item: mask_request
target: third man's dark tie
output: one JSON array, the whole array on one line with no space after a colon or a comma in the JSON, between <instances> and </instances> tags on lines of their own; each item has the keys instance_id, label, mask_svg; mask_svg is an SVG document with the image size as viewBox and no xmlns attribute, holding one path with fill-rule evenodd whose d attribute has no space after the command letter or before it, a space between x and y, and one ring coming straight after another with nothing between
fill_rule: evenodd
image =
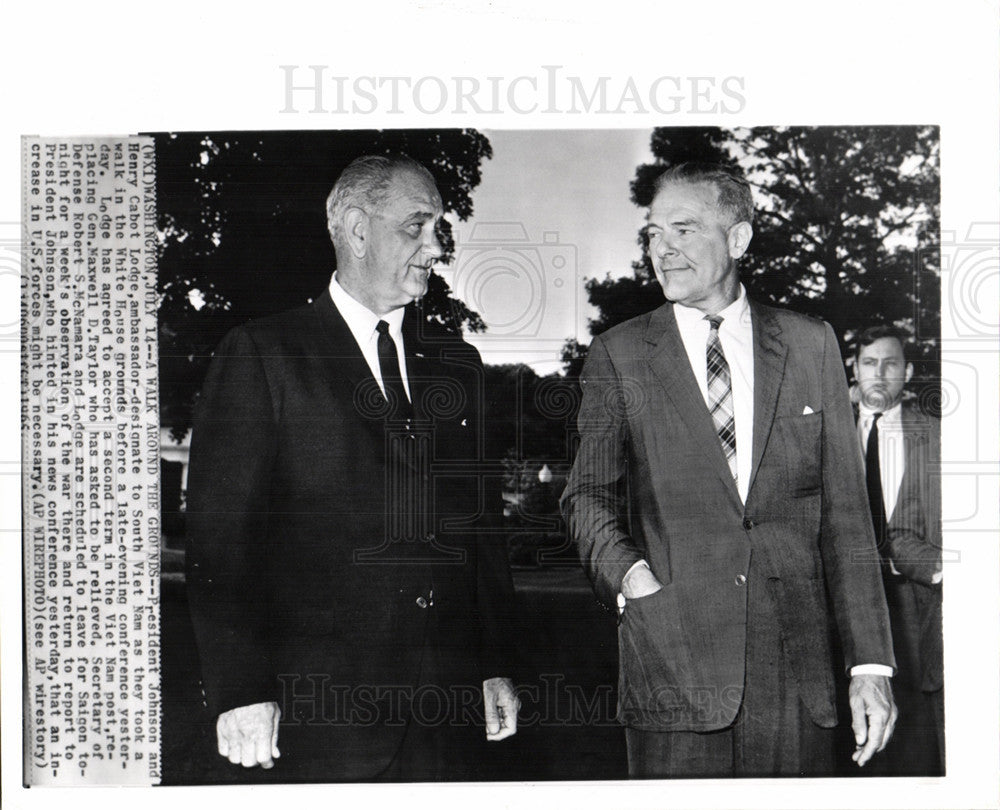
<instances>
[{"instance_id":1,"label":"third man's dark tie","mask_svg":"<svg viewBox=\"0 0 1000 810\"><path fill-rule=\"evenodd\" d=\"M411 420L413 415L413 410L402 380L396 345L389 332L389 326L387 322L380 320L375 328L378 334L377 346L380 368L385 396L390 408L389 415L391 419L400 420Z\"/></svg>"},{"instance_id":2,"label":"third man's dark tie","mask_svg":"<svg viewBox=\"0 0 1000 810\"><path fill-rule=\"evenodd\" d=\"M880 552L885 553L885 543L887 532L887 519L881 480L879 449L879 436L878 421L883 414L875 412L866 445L866 483L867 491L877 543Z\"/></svg>"}]
</instances>

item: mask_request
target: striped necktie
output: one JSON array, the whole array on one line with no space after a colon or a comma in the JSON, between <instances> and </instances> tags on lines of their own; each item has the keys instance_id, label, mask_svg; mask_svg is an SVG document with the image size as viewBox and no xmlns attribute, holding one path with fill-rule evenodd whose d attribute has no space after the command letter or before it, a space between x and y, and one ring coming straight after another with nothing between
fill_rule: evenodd
<instances>
[{"instance_id":1,"label":"striped necktie","mask_svg":"<svg viewBox=\"0 0 1000 810\"><path fill-rule=\"evenodd\" d=\"M707 363L708 404L717 433L734 481L737 481L737 467L735 421L730 372L719 337L719 328L723 320L721 316L706 316L710 326L706 349Z\"/></svg>"}]
</instances>

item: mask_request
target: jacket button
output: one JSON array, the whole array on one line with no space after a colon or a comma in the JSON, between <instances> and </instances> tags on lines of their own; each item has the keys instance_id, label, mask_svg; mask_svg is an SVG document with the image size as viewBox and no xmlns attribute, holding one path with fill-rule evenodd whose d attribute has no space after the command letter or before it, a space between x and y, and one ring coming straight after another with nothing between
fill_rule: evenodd
<instances>
[{"instance_id":1,"label":"jacket button","mask_svg":"<svg viewBox=\"0 0 1000 810\"><path fill-rule=\"evenodd\" d=\"M428 603L426 599L422 596L416 598L416 603L419 607L423 609L428 607Z\"/></svg>"},{"instance_id":2,"label":"jacket button","mask_svg":"<svg viewBox=\"0 0 1000 810\"><path fill-rule=\"evenodd\" d=\"M734 581L737 586L744 586L747 580L746 576L742 574L738 574L734 579Z\"/></svg>"},{"instance_id":3,"label":"jacket button","mask_svg":"<svg viewBox=\"0 0 1000 810\"><path fill-rule=\"evenodd\" d=\"M744 518L742 525L745 530L749 531L754 528L755 524L750 518Z\"/></svg>"}]
</instances>

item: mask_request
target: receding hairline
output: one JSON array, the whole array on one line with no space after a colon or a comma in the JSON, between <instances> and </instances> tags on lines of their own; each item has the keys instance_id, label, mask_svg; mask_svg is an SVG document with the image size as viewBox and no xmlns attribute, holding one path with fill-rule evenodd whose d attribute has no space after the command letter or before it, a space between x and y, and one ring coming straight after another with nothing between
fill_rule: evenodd
<instances>
[{"instance_id":1,"label":"receding hairline","mask_svg":"<svg viewBox=\"0 0 1000 810\"><path fill-rule=\"evenodd\" d=\"M389 177L390 189L402 177L408 175L423 182L430 193L430 196L438 209L442 208L443 202L440 192L432 175L424 167L420 167L424 171L419 171L410 166L398 166L393 168Z\"/></svg>"},{"instance_id":2,"label":"receding hairline","mask_svg":"<svg viewBox=\"0 0 1000 810\"><path fill-rule=\"evenodd\" d=\"M373 206L381 212L392 193L393 187L400 183L400 178L407 178L424 187L431 199L431 210L426 213L441 215L443 211L443 201L432 173L422 164L406 155L366 155L355 159L341 172L326 199L327 227L335 247L342 238L342 220L348 208L359 207L368 210L364 205ZM424 213L424 208L415 208L412 213Z\"/></svg>"},{"instance_id":3,"label":"receding hairline","mask_svg":"<svg viewBox=\"0 0 1000 810\"><path fill-rule=\"evenodd\" d=\"M677 177L667 179L657 184L656 189L647 213L647 220L661 194L672 187L704 188L712 194L711 203L717 212L724 215L730 220L729 225L744 221L750 222L753 218L742 217L734 206L725 204L722 199L722 191L713 180L705 178L695 178Z\"/></svg>"},{"instance_id":4,"label":"receding hairline","mask_svg":"<svg viewBox=\"0 0 1000 810\"><path fill-rule=\"evenodd\" d=\"M715 190L714 206L719 213L725 213L732 224L744 221L752 224L754 217L754 201L748 180L738 169L716 162L694 160L675 164L667 168L654 179L652 185L653 195L650 208L662 191L669 186L687 185L691 187L710 186Z\"/></svg>"}]
</instances>

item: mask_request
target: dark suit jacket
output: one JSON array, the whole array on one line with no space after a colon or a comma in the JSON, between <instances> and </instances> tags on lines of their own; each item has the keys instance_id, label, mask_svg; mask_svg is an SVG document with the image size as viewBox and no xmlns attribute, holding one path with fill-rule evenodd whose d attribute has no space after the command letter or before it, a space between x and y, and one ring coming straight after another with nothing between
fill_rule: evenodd
<instances>
[{"instance_id":1,"label":"dark suit jacket","mask_svg":"<svg viewBox=\"0 0 1000 810\"><path fill-rule=\"evenodd\" d=\"M910 596L900 606L902 614L893 618L897 626L897 655L907 655L906 665L915 669L907 676L923 691L935 691L943 687L942 586L933 582L934 575L941 567L940 422L909 405L904 405L901 414L905 460L905 468L895 507L888 523L888 553L897 571L905 577Z\"/></svg>"},{"instance_id":2,"label":"dark suit jacket","mask_svg":"<svg viewBox=\"0 0 1000 810\"><path fill-rule=\"evenodd\" d=\"M784 644L807 709L816 723L831 727L836 721L829 624L835 617L848 667L861 663L893 664L889 625L841 355L831 328L818 320L751 302L754 342L754 415L751 482L746 505L742 505L709 413L692 372L670 304L611 329L592 342L582 376L583 399L579 417L581 444L563 499L563 509L600 600L613 606L625 572L643 557L664 587L658 594L630 601L620 626L620 718L630 726L643 729L707 731L731 725L741 703L744 680L748 593L764 588L780 608ZM736 580L754 570L758 581L747 584Z\"/></svg>"},{"instance_id":3,"label":"dark suit jacket","mask_svg":"<svg viewBox=\"0 0 1000 810\"><path fill-rule=\"evenodd\" d=\"M405 726L405 692L430 678L423 655L425 640L435 648L436 679L461 690L466 703L484 678L507 675L512 644L508 625L514 599L504 547L486 528L500 510L499 480L485 475L482 461L483 375L479 353L458 338L431 339L410 310L403 321L407 369L416 416L415 438L385 419L382 394L345 322L326 291L312 304L232 330L219 346L204 385L193 428L188 492L188 589L207 697L214 712L273 699L283 708L281 734L286 743L307 730L326 761L319 776L331 779L366 779L382 770L398 747Z\"/></svg>"}]
</instances>

